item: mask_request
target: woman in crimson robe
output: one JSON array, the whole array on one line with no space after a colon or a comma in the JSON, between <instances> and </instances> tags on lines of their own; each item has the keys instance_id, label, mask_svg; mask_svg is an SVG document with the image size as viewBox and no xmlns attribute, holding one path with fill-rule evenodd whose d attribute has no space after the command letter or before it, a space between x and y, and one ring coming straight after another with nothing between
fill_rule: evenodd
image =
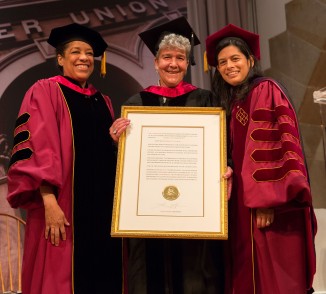
<instances>
[{"instance_id":1,"label":"woman in crimson robe","mask_svg":"<svg viewBox=\"0 0 326 294\"><path fill-rule=\"evenodd\" d=\"M180 294L195 293L216 294L223 293L223 268L221 252L221 241L162 239L129 239L128 270L128 292L134 294L161 294L176 293ZM139 35L155 57L154 65L158 75L158 84L150 86L128 99L124 104L138 106L152 106L203 107L218 106L218 102L211 92L197 87L184 81L188 66L192 61L191 38L195 46L200 43L185 18L181 17L148 30ZM111 131L114 140L118 141L119 136L127 129L129 121L123 118L119 118L112 124Z\"/></svg>"},{"instance_id":2,"label":"woman in crimson robe","mask_svg":"<svg viewBox=\"0 0 326 294\"><path fill-rule=\"evenodd\" d=\"M115 145L109 134L109 129L113 121L113 111L110 99L87 82L94 69L94 57L101 56L108 46L97 31L74 23L63 27L53 28L47 42L56 49L56 60L63 74L38 81L28 90L23 100L16 123L13 151L8 174L8 201L12 207L21 207L27 210L27 219L22 274L22 288L24 294L43 294L122 293L121 240L110 238L110 227L116 166Z\"/></svg>"},{"instance_id":3,"label":"woman in crimson robe","mask_svg":"<svg viewBox=\"0 0 326 294\"><path fill-rule=\"evenodd\" d=\"M294 293L298 294L313 293L312 284L316 266L314 246L314 237L316 233L316 221L312 205L312 198L296 113L289 100L286 90L273 79L263 77L259 67L260 52L258 35L230 24L206 38L207 61L210 65L216 68L214 79L214 90L227 112L229 132L228 148L234 171L232 192L229 204L229 236L226 259L227 273L226 294L277 294Z\"/></svg>"}]
</instances>

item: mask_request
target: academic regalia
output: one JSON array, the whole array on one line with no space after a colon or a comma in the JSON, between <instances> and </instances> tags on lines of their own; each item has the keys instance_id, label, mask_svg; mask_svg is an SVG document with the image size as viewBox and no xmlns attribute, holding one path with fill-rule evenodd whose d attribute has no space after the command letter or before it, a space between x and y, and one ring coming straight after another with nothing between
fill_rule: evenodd
<instances>
[{"instance_id":1,"label":"academic regalia","mask_svg":"<svg viewBox=\"0 0 326 294\"><path fill-rule=\"evenodd\" d=\"M231 197L229 203L229 238L226 244L225 258L226 272L226 294L285 294L289 293L304 294L313 292L312 285L316 267L316 260L314 242L317 226L312 204L312 199L307 168L305 162L296 114L283 87L270 78L260 77L252 81L250 93L242 101L231 97L231 116L228 130L229 152L233 166L233 181ZM207 61L212 66L217 66L217 52L230 44L230 40L247 44L248 55L255 58L254 62L260 59L259 35L243 29L232 24L229 24L206 38ZM274 208L274 218L271 224L264 228L257 228L256 213L257 208Z\"/></svg>"},{"instance_id":2,"label":"academic regalia","mask_svg":"<svg viewBox=\"0 0 326 294\"><path fill-rule=\"evenodd\" d=\"M124 104L127 105L150 106L183 106L202 107L217 106L217 100L213 95L211 91L206 90L198 88L188 83L181 81L178 86L174 88L170 88L157 86L151 86L146 88L140 92L129 98Z\"/></svg>"},{"instance_id":3,"label":"academic regalia","mask_svg":"<svg viewBox=\"0 0 326 294\"><path fill-rule=\"evenodd\" d=\"M129 254L128 259L128 281L129 293L135 294L196 293L214 294L223 293L224 278L222 251L222 241L208 240L189 240L167 239L134 239L128 239ZM201 89L185 82L181 82L176 88L169 88L157 86L150 86L126 101L123 105L146 106L178 106L201 107L217 106L217 101L210 91Z\"/></svg>"},{"instance_id":4,"label":"academic regalia","mask_svg":"<svg viewBox=\"0 0 326 294\"><path fill-rule=\"evenodd\" d=\"M37 81L25 95L16 124L13 152L8 177L8 200L12 207L21 207L27 209L27 214L22 283L24 294L92 293L122 293L121 239L110 239L110 229L116 161L113 142L108 133L113 120L113 112L110 98L99 93L91 84L86 88L81 88L73 81L61 76ZM70 224L66 227L67 241L60 240L59 246L54 246L44 237L45 227L44 205L39 189L42 184L54 187L58 203Z\"/></svg>"},{"instance_id":5,"label":"academic regalia","mask_svg":"<svg viewBox=\"0 0 326 294\"><path fill-rule=\"evenodd\" d=\"M228 281L226 293L239 294L279 294L290 293L303 294L310 293L316 266L314 247L314 237L316 233L316 221L312 206L312 199L307 171L299 134L299 128L295 112L285 93L275 81L266 78L256 84L245 100L233 103L229 134L231 143L230 150L234 167L232 194L229 203L229 229L228 254L225 259L232 261L226 264ZM257 228L255 212L257 208L274 208L275 217L271 225L263 229Z\"/></svg>"},{"instance_id":6,"label":"academic regalia","mask_svg":"<svg viewBox=\"0 0 326 294\"><path fill-rule=\"evenodd\" d=\"M195 293L216 294L223 293L224 274L222 253L221 249L223 241L211 240L163 239L140 239L128 238L128 289L130 294L186 294ZM127 100L123 105L146 106L206 107L219 106L218 101L211 91L205 90L182 81L174 87L149 86ZM189 58L190 64L194 65L192 47L200 43L184 16L155 27L138 34L155 57L161 42L165 36L173 33L189 39L191 46Z\"/></svg>"}]
</instances>

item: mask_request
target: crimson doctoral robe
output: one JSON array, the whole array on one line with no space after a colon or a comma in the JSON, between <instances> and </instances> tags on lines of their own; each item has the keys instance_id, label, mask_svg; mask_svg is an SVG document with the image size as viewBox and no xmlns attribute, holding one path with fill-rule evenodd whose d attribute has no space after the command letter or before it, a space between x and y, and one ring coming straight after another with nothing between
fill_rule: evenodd
<instances>
[{"instance_id":1,"label":"crimson doctoral robe","mask_svg":"<svg viewBox=\"0 0 326 294\"><path fill-rule=\"evenodd\" d=\"M21 207L27 209L27 218L23 264L22 286L24 294L58 294L102 292L122 293L121 240L110 240L110 227L115 169L115 152L113 142L109 134L109 128L113 120L113 111L109 97L103 95L92 86L81 88L73 81L61 76L57 76L36 82L25 95L16 124L13 152L8 177L8 200L12 207ZM58 203L70 224L66 227L67 241L61 241L57 248L44 238L45 225L44 204L38 188L44 184L54 187Z\"/></svg>"},{"instance_id":2,"label":"crimson doctoral robe","mask_svg":"<svg viewBox=\"0 0 326 294\"><path fill-rule=\"evenodd\" d=\"M234 182L230 201L229 228L230 237L227 260L231 260L228 269L228 282L227 287L232 294L280 294L293 293L300 294L309 293L316 267L314 247L314 237L316 233L316 221L312 206L312 199L299 132L299 128L295 112L285 93L279 85L269 78L257 83L244 101L233 103L230 127L230 149L234 166ZM259 230L256 225L255 212L257 208L274 208L275 214L274 222L270 226Z\"/></svg>"}]
</instances>

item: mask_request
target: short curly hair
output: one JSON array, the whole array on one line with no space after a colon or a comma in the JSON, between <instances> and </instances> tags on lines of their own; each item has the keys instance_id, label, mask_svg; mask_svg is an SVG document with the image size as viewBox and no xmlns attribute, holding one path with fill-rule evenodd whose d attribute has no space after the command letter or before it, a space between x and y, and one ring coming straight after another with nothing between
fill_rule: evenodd
<instances>
[{"instance_id":1,"label":"short curly hair","mask_svg":"<svg viewBox=\"0 0 326 294\"><path fill-rule=\"evenodd\" d=\"M156 57L158 57L161 50L164 49L176 49L185 50L186 54L186 58L189 60L190 53L191 49L191 45L189 39L180 35L172 33L165 35L160 42L158 46L158 51L157 49Z\"/></svg>"}]
</instances>

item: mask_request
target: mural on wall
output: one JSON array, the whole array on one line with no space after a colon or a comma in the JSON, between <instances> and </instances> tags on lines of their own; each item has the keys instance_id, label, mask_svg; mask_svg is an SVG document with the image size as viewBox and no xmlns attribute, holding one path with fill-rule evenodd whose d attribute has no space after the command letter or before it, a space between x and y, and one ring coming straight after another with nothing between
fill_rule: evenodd
<instances>
[{"instance_id":1,"label":"mural on wall","mask_svg":"<svg viewBox=\"0 0 326 294\"><path fill-rule=\"evenodd\" d=\"M3 173L5 173L8 165L8 151L12 146L12 137L14 125L23 96L30 86L39 79L45 78L59 74L55 64L55 51L46 41L52 28L68 24L73 22L93 28L100 32L109 45L107 52L107 74L106 78L101 78L99 73L100 61L96 60L95 69L90 81L101 91L111 97L116 115L119 116L121 104L128 98L145 87L156 82L156 75L153 64L154 60L153 56L137 35L141 32L150 27L182 15L186 16L187 10L186 0L145 0L141 1L121 0L94 0L86 3L74 0L43 0L26 2L21 0L2 0L0 4L0 133L1 144L0 155Z\"/></svg>"}]
</instances>

